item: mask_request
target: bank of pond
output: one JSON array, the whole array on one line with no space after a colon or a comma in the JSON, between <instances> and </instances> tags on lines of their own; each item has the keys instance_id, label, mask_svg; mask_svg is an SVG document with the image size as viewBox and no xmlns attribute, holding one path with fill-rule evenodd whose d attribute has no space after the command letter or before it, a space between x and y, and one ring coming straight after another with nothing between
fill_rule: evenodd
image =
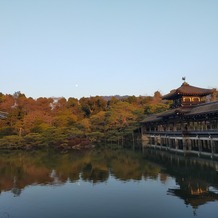
<instances>
[{"instance_id":1,"label":"bank of pond","mask_svg":"<svg viewBox=\"0 0 218 218\"><path fill-rule=\"evenodd\" d=\"M76 133L72 130L67 128L50 128L45 131L41 133L30 133L26 135L9 135L0 137L0 150L35 150L52 148L57 150L66 151L73 150L90 149L100 144L114 144L123 145L135 143L136 144L141 142L141 136L139 133L135 134L132 132L128 133L119 136L119 132L115 131L114 133L114 137L108 137L98 132L84 133Z\"/></svg>"}]
</instances>

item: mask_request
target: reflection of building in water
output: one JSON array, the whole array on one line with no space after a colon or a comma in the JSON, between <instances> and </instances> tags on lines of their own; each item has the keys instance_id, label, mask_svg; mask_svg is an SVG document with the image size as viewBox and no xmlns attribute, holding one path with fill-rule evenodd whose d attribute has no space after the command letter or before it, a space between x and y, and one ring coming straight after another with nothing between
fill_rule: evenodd
<instances>
[{"instance_id":1,"label":"reflection of building in water","mask_svg":"<svg viewBox=\"0 0 218 218\"><path fill-rule=\"evenodd\" d=\"M210 202L218 200L218 175L217 171L218 167L218 162L213 160L208 159L194 158L189 158L164 151L157 150L153 150L147 149L145 152L146 159L150 160L161 165L165 170L163 170L164 174L168 173L167 174L174 177L178 186L179 187L174 188L170 188L167 193L171 195L179 197L181 199L183 199L186 205L190 205L194 208L192 209L196 209L200 206ZM214 191L209 188L214 186Z\"/></svg>"},{"instance_id":2,"label":"reflection of building in water","mask_svg":"<svg viewBox=\"0 0 218 218\"><path fill-rule=\"evenodd\" d=\"M216 201L218 200L218 194L213 192L209 190L209 186L205 184L200 184L199 181L183 181L182 178L179 182L178 180L177 182L180 187L181 188L169 189L167 193L178 197L184 200L184 201L186 205L190 205L195 209L196 209L200 206L205 204L209 202Z\"/></svg>"},{"instance_id":3,"label":"reflection of building in water","mask_svg":"<svg viewBox=\"0 0 218 218\"><path fill-rule=\"evenodd\" d=\"M213 157L218 157L218 101L214 101L208 102L215 91L215 89L204 89L192 86L185 82L180 87L163 96L163 100L170 100L173 102L171 108L167 111L149 116L141 122L142 135L142 139L144 143L144 146L159 148L178 152L189 153L193 153L199 155L205 155Z\"/></svg>"}]
</instances>

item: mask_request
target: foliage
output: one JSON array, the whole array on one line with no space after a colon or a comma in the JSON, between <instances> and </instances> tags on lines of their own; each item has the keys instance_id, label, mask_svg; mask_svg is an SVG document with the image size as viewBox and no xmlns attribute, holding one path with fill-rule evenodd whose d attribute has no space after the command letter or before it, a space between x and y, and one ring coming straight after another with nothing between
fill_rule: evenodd
<instances>
[{"instance_id":1,"label":"foliage","mask_svg":"<svg viewBox=\"0 0 218 218\"><path fill-rule=\"evenodd\" d=\"M10 136L6 136L0 139L0 148L3 149L16 149L20 148L19 149L23 147L24 145L24 139L16 135L12 135Z\"/></svg>"},{"instance_id":2,"label":"foliage","mask_svg":"<svg viewBox=\"0 0 218 218\"><path fill-rule=\"evenodd\" d=\"M7 119L0 120L0 148L31 148L61 145L66 145L71 137L82 137L87 138L93 142L105 141L116 142L123 141L127 134L131 136L133 131L139 127L139 121L143 119L143 116L167 110L169 103L162 101L160 92L156 91L153 97L149 96L144 97L128 96L124 98L120 98L112 97L107 99L99 96L79 99L73 98L66 99L64 98L45 98L41 97L37 99L27 98L24 94L17 92L13 95L5 95L0 92L0 111L8 112Z\"/></svg>"},{"instance_id":3,"label":"foliage","mask_svg":"<svg viewBox=\"0 0 218 218\"><path fill-rule=\"evenodd\" d=\"M169 108L169 105L167 104L160 103L156 104L149 104L146 106L145 106L144 110L144 114L148 115L158 113L165 111Z\"/></svg>"}]
</instances>

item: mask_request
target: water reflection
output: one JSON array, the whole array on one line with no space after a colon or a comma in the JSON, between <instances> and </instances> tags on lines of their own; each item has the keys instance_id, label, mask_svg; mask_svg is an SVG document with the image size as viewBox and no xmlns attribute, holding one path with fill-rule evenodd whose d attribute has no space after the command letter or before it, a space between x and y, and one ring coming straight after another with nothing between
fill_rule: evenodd
<instances>
[{"instance_id":1,"label":"water reflection","mask_svg":"<svg viewBox=\"0 0 218 218\"><path fill-rule=\"evenodd\" d=\"M218 167L217 162L206 160L202 160L184 157L156 151L148 151L143 154L140 152L135 152L128 150L116 150L100 149L90 151L66 153L67 154L59 154L54 152L36 151L30 153L24 152L19 152L7 153L1 152L0 159L0 192L11 191L14 196L20 196L25 187L36 184L47 185L61 185L67 182L75 183L83 180L95 184L108 181L109 177L111 176L118 180L125 182L130 180L137 181L145 180L149 179L156 180L160 179L160 182L165 183L169 177L175 178L177 186L169 188L166 194L177 197L183 200L186 205L190 205L195 209L202 205L212 201L218 201L218 194L216 191L218 188L218 174L216 170Z\"/></svg>"},{"instance_id":2,"label":"water reflection","mask_svg":"<svg viewBox=\"0 0 218 218\"><path fill-rule=\"evenodd\" d=\"M140 180L144 177L148 177L157 178L161 169L160 167L146 161L141 153L137 153L127 150L114 150L100 149L96 150L83 152L75 152L64 154L60 154L53 152L47 152L37 151L29 153L25 152L1 153L0 158L0 191L6 191L11 190L15 195L19 195L22 189L29 185L36 184L40 184L45 185L49 184L54 185L59 185L68 181L72 182L76 182L81 179L85 181L88 181L94 184L100 182L106 182L110 174L114 176L117 179L125 181L130 180Z\"/></svg>"},{"instance_id":3,"label":"water reflection","mask_svg":"<svg viewBox=\"0 0 218 218\"><path fill-rule=\"evenodd\" d=\"M185 205L191 205L195 210L201 205L214 201L218 201L218 192L215 190L218 190L218 175L217 171L218 167L218 162L210 160L191 157L190 158L173 154L170 154L166 152L154 150L148 150L145 155L147 159L155 162L160 164L165 167L164 171L175 178L178 187L169 189L167 194L171 195L176 196L184 200Z\"/></svg>"}]
</instances>

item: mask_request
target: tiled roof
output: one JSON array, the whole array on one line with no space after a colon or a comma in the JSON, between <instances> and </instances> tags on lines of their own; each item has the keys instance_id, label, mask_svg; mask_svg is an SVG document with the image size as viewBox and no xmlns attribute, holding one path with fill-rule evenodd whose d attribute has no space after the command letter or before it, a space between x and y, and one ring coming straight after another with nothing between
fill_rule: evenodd
<instances>
[{"instance_id":1,"label":"tiled roof","mask_svg":"<svg viewBox=\"0 0 218 218\"><path fill-rule=\"evenodd\" d=\"M151 115L147 117L143 120L142 119L141 123L148 122L153 122L161 120L161 118L156 116L158 115L156 114L152 115Z\"/></svg>"},{"instance_id":2,"label":"tiled roof","mask_svg":"<svg viewBox=\"0 0 218 218\"><path fill-rule=\"evenodd\" d=\"M184 108L182 107L169 110L165 111L161 113L156 114L146 117L142 122L142 123L146 123L159 121L169 117L172 115L176 115L183 114L185 118L186 117L196 115L209 114L218 113L218 101L214 101L216 102L211 102L203 104L201 104L191 108Z\"/></svg>"},{"instance_id":3,"label":"tiled roof","mask_svg":"<svg viewBox=\"0 0 218 218\"><path fill-rule=\"evenodd\" d=\"M205 114L218 112L218 101L214 101L216 102L213 102L202 104L198 106L193 108L188 114L189 115Z\"/></svg>"},{"instance_id":4,"label":"tiled roof","mask_svg":"<svg viewBox=\"0 0 218 218\"><path fill-rule=\"evenodd\" d=\"M171 100L175 98L176 96L181 95L187 96L191 95L200 96L205 96L211 94L216 90L214 89L205 89L189 85L189 84L185 82L178 88L173 90L172 89L170 93L162 97L162 99Z\"/></svg>"},{"instance_id":5,"label":"tiled roof","mask_svg":"<svg viewBox=\"0 0 218 218\"><path fill-rule=\"evenodd\" d=\"M172 110L167 110L161 113L157 114L157 117L165 117L175 114L183 114L187 113L192 109L190 108L185 108L179 107L181 108L170 109Z\"/></svg>"}]
</instances>

